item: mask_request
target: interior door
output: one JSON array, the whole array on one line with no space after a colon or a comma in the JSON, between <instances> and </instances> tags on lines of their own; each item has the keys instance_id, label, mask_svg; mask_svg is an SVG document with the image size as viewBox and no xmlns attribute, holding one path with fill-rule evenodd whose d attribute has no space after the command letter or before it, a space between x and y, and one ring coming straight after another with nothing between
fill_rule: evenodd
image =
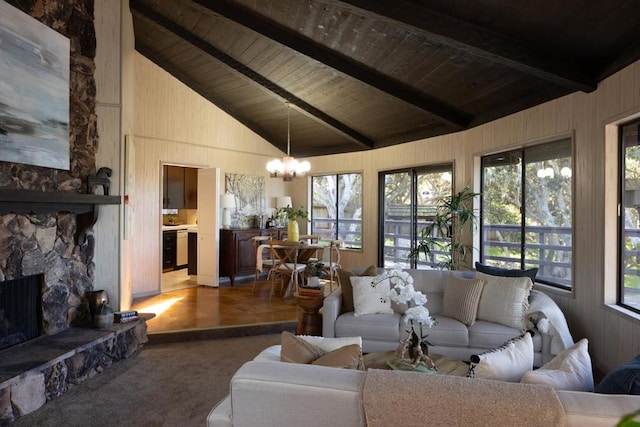
<instances>
[{"instance_id":1,"label":"interior door","mask_svg":"<svg viewBox=\"0 0 640 427\"><path fill-rule=\"evenodd\" d=\"M219 230L218 223L218 201L220 177L220 171L217 167L210 169L198 169L198 176L198 264L197 284L216 287L219 287L218 260Z\"/></svg>"}]
</instances>

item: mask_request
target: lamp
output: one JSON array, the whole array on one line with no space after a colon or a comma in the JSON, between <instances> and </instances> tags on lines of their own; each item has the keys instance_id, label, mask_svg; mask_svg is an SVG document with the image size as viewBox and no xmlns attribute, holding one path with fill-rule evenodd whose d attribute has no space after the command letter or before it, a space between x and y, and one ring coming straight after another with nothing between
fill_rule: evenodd
<instances>
[{"instance_id":1,"label":"lamp","mask_svg":"<svg viewBox=\"0 0 640 427\"><path fill-rule=\"evenodd\" d=\"M286 101L287 111L287 155L282 158L282 160L274 159L267 163L266 168L271 177L281 177L285 181L291 181L295 178L304 176L310 169L310 163L307 161L300 162L293 157L290 156L290 103Z\"/></svg>"},{"instance_id":2,"label":"lamp","mask_svg":"<svg viewBox=\"0 0 640 427\"><path fill-rule=\"evenodd\" d=\"M236 207L235 196L228 193L221 196L221 207L223 208L222 227L225 229L229 229L231 224L231 218L230 209Z\"/></svg>"},{"instance_id":3,"label":"lamp","mask_svg":"<svg viewBox=\"0 0 640 427\"><path fill-rule=\"evenodd\" d=\"M281 196L276 198L276 208L284 208L288 206L292 207L292 200L290 196Z\"/></svg>"}]
</instances>

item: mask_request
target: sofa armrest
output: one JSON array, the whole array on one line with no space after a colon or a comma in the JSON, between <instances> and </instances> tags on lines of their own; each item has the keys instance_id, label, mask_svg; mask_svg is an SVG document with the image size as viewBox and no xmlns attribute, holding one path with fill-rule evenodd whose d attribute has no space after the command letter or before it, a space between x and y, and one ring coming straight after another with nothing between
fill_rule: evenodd
<instances>
[{"instance_id":1,"label":"sofa armrest","mask_svg":"<svg viewBox=\"0 0 640 427\"><path fill-rule=\"evenodd\" d=\"M341 298L342 291L340 287L339 287L324 299L323 306L323 337L331 338L335 337L335 323L341 311L342 297Z\"/></svg>"},{"instance_id":2,"label":"sofa armrest","mask_svg":"<svg viewBox=\"0 0 640 427\"><path fill-rule=\"evenodd\" d=\"M228 394L224 399L217 403L216 405L209 414L207 418L207 427L232 427L232 419L231 398Z\"/></svg>"}]
</instances>

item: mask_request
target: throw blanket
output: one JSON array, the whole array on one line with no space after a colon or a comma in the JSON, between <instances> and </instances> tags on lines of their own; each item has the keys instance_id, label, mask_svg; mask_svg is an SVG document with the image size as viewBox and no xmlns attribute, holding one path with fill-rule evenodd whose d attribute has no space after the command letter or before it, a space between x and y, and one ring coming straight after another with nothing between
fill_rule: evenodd
<instances>
[{"instance_id":1,"label":"throw blanket","mask_svg":"<svg viewBox=\"0 0 640 427\"><path fill-rule=\"evenodd\" d=\"M363 392L364 410L368 427L456 426L562 426L564 422L564 410L554 390L546 386L502 382L441 375L432 375L410 372L375 370L367 371Z\"/></svg>"},{"instance_id":2,"label":"throw blanket","mask_svg":"<svg viewBox=\"0 0 640 427\"><path fill-rule=\"evenodd\" d=\"M556 355L565 349L573 345L574 342L568 327L564 314L552 299L542 292L535 290L531 290L529 301L529 309L527 315L528 319L534 323L540 332L550 335L552 337L551 344L550 353Z\"/></svg>"}]
</instances>

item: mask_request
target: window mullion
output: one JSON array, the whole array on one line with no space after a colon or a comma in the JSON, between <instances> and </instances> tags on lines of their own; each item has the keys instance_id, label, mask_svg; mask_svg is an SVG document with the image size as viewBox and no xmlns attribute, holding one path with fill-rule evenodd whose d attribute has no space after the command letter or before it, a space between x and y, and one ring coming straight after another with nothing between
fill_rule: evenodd
<instances>
[{"instance_id":1,"label":"window mullion","mask_svg":"<svg viewBox=\"0 0 640 427\"><path fill-rule=\"evenodd\" d=\"M526 193L526 167L525 150L522 150L521 153L521 201L520 201L521 229L520 267L521 269L525 269L525 241L526 237L525 232L525 227L526 213L525 209Z\"/></svg>"}]
</instances>

